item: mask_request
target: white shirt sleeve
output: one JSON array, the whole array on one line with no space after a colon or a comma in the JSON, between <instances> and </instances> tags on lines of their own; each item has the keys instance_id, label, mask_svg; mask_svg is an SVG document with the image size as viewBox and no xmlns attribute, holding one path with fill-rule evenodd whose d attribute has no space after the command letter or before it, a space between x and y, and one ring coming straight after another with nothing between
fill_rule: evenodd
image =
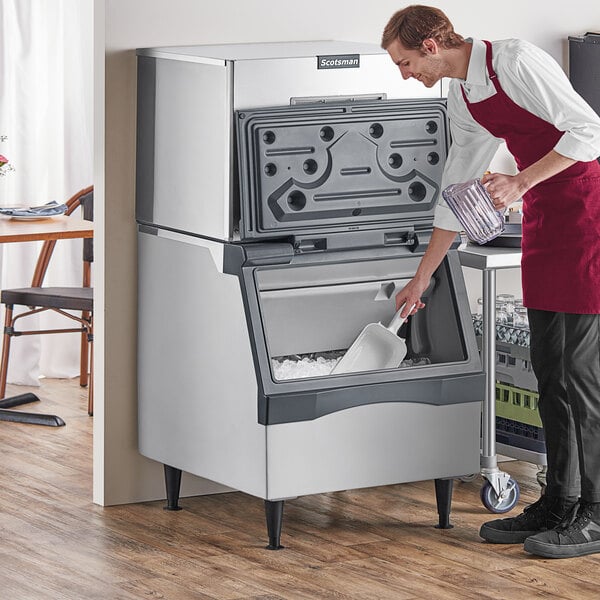
<instances>
[{"instance_id":1,"label":"white shirt sleeve","mask_svg":"<svg viewBox=\"0 0 600 600\"><path fill-rule=\"evenodd\" d=\"M544 51L525 41L519 41L514 53L500 53L496 67L496 71L506 93L519 105L551 124L564 133L553 149L562 155L575 160L586 162L596 159L600 154L600 118L581 96L576 93L566 75L556 61Z\"/></svg>"},{"instance_id":2,"label":"white shirt sleeve","mask_svg":"<svg viewBox=\"0 0 600 600\"><path fill-rule=\"evenodd\" d=\"M441 190L445 189L449 185L463 182L482 177L487 169L499 146L502 141L493 136L473 119L466 106L460 90L460 83L454 79L450 84L447 103L452 140L442 177ZM454 231L460 231L462 227L440 194L439 202L434 215L434 226L443 229Z\"/></svg>"}]
</instances>

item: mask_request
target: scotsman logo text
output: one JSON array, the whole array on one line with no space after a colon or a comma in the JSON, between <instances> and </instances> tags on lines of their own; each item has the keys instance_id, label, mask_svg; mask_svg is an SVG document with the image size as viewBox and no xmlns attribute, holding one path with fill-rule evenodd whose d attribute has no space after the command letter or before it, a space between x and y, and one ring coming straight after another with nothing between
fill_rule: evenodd
<instances>
[{"instance_id":1,"label":"scotsman logo text","mask_svg":"<svg viewBox=\"0 0 600 600\"><path fill-rule=\"evenodd\" d=\"M349 55L326 55L317 57L317 69L330 69L353 68L360 68L360 55L356 54L351 54Z\"/></svg>"}]
</instances>

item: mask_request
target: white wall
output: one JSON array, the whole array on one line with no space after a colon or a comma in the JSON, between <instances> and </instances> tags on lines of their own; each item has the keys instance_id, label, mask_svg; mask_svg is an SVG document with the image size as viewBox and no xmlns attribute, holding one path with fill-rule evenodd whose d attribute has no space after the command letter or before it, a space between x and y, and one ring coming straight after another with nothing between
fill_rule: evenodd
<instances>
[{"instance_id":1,"label":"white wall","mask_svg":"<svg viewBox=\"0 0 600 600\"><path fill-rule=\"evenodd\" d=\"M105 196L105 209L98 217L98 239L104 241L105 255L98 267L105 269L96 293L104 302L104 313L97 316L97 391L95 434L95 501L103 505L163 497L162 471L159 466L139 456L136 449L136 379L135 375L136 329L136 247L134 213L135 98L136 78L135 48L162 45L329 39L353 40L379 43L382 29L393 12L405 5L394 1L316 0L269 2L265 0L221 0L217 2L188 0L96 0L96 192ZM571 0L568 4L554 0L505 0L501 2L447 0L431 3L443 9L454 22L456 30L463 35L491 39L522 37L544 48L566 67L567 61L567 36L600 29L600 4L586 0ZM206 489L201 482L189 482L187 492L194 493ZM514 287L517 280L513 275L507 285Z\"/></svg>"}]
</instances>

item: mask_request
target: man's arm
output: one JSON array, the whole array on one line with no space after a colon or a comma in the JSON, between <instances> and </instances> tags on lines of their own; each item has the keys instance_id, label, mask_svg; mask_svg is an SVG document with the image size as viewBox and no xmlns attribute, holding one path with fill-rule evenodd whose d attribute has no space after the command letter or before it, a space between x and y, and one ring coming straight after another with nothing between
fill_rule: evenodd
<instances>
[{"instance_id":1,"label":"man's arm","mask_svg":"<svg viewBox=\"0 0 600 600\"><path fill-rule=\"evenodd\" d=\"M492 198L496 210L504 210L530 189L539 183L561 172L576 162L576 160L563 156L552 149L538 161L514 176L497 173L486 174L482 180Z\"/></svg>"},{"instance_id":2,"label":"man's arm","mask_svg":"<svg viewBox=\"0 0 600 600\"><path fill-rule=\"evenodd\" d=\"M505 91L513 101L523 108L551 124L563 134L553 148L560 155L579 161L586 162L594 160L600 155L600 117L573 88L564 71L556 61L544 51L524 41L519 41L516 53L498 57L497 73Z\"/></svg>"},{"instance_id":3,"label":"man's arm","mask_svg":"<svg viewBox=\"0 0 600 600\"><path fill-rule=\"evenodd\" d=\"M410 314L415 314L417 310L425 306L421 300L421 296L429 285L431 277L444 258L449 249L456 238L458 232L438 228L434 228L430 242L413 278L396 296L396 309L398 310L404 305L401 315L404 319Z\"/></svg>"}]
</instances>

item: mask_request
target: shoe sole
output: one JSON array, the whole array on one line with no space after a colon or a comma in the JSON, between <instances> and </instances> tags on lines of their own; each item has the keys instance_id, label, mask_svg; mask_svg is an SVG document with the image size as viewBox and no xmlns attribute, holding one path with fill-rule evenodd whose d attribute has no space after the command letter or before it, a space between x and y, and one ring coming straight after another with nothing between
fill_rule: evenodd
<instances>
[{"instance_id":1,"label":"shoe sole","mask_svg":"<svg viewBox=\"0 0 600 600\"><path fill-rule=\"evenodd\" d=\"M531 531L505 531L499 530L489 527L485 524L481 526L479 534L483 539L490 543L503 544L519 544L524 543L527 538L541 532L539 530Z\"/></svg>"},{"instance_id":2,"label":"shoe sole","mask_svg":"<svg viewBox=\"0 0 600 600\"><path fill-rule=\"evenodd\" d=\"M546 558L569 558L587 555L591 554L600 553L600 541L581 543L583 544L561 545L548 543L533 539L527 539L524 543L524 550L532 554Z\"/></svg>"}]
</instances>

